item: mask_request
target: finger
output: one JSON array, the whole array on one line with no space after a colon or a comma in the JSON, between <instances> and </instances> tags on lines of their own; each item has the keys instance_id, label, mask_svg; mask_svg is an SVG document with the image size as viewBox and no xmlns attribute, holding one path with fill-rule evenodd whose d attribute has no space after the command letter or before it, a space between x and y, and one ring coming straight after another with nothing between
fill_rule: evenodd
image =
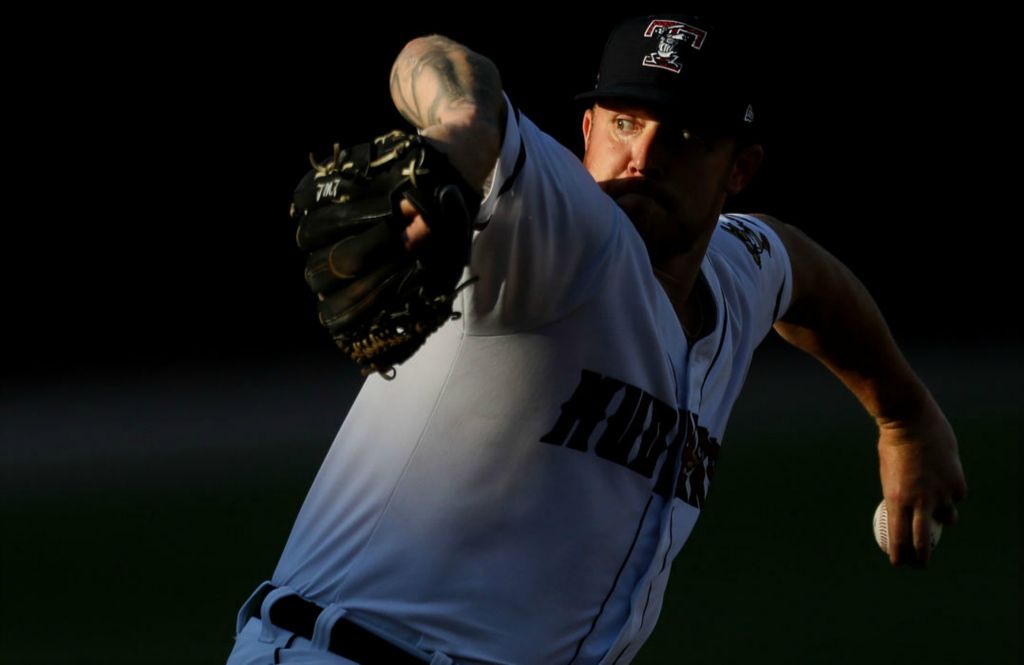
<instances>
[{"instance_id":1,"label":"finger","mask_svg":"<svg viewBox=\"0 0 1024 665\"><path fill-rule=\"evenodd\" d=\"M430 230L422 216L418 216L403 232L403 239L404 245L407 251L412 251L423 244L426 240L430 233Z\"/></svg>"},{"instance_id":2,"label":"finger","mask_svg":"<svg viewBox=\"0 0 1024 665\"><path fill-rule=\"evenodd\" d=\"M913 547L916 558L915 564L922 566L926 565L930 557L931 547L931 509L920 509L913 512Z\"/></svg>"},{"instance_id":3,"label":"finger","mask_svg":"<svg viewBox=\"0 0 1024 665\"><path fill-rule=\"evenodd\" d=\"M893 565L901 565L910 563L914 560L914 555L912 526L913 512L912 508L903 508L894 501L886 498L889 535L889 552L890 560Z\"/></svg>"},{"instance_id":4,"label":"finger","mask_svg":"<svg viewBox=\"0 0 1024 665\"><path fill-rule=\"evenodd\" d=\"M411 201L406 198L402 198L399 204L400 211L405 217L412 218L420 214L419 210Z\"/></svg>"},{"instance_id":5,"label":"finger","mask_svg":"<svg viewBox=\"0 0 1024 665\"><path fill-rule=\"evenodd\" d=\"M403 199L400 203L400 210L403 215L413 221L404 229L403 240L407 251L412 251L424 242L431 231L424 218L410 201Z\"/></svg>"}]
</instances>

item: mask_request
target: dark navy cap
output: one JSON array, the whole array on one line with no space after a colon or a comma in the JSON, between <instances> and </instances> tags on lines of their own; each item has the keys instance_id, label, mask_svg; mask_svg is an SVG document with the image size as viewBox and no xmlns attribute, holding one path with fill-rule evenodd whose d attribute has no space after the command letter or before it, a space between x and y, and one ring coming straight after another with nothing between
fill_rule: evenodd
<instances>
[{"instance_id":1,"label":"dark navy cap","mask_svg":"<svg viewBox=\"0 0 1024 665\"><path fill-rule=\"evenodd\" d=\"M590 102L611 101L634 102L700 134L716 136L752 136L756 127L750 64L744 56L744 45L734 37L697 17L673 14L628 18L613 30L606 43L595 88L576 96L577 100Z\"/></svg>"}]
</instances>

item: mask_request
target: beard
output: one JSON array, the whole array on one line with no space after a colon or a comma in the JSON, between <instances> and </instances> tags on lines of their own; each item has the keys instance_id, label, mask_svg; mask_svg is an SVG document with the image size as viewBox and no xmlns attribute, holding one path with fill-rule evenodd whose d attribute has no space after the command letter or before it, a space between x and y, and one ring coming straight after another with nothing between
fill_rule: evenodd
<instances>
[{"instance_id":1,"label":"beard","mask_svg":"<svg viewBox=\"0 0 1024 665\"><path fill-rule=\"evenodd\" d=\"M641 179L610 180L601 184L603 189L623 210L644 242L652 262L678 254L691 248L698 239L692 224L688 224L684 206L680 200L665 189Z\"/></svg>"}]
</instances>

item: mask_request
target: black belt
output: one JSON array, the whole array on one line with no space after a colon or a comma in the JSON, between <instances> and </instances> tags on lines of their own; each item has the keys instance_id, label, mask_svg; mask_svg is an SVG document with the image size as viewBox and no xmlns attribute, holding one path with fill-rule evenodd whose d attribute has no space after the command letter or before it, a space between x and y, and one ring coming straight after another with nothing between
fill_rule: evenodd
<instances>
[{"instance_id":1,"label":"black belt","mask_svg":"<svg viewBox=\"0 0 1024 665\"><path fill-rule=\"evenodd\" d=\"M327 650L362 665L418 665L429 662L429 658L421 657L394 644L342 616L333 624ZM324 608L295 594L278 598L270 608L270 623L312 641L316 620Z\"/></svg>"}]
</instances>

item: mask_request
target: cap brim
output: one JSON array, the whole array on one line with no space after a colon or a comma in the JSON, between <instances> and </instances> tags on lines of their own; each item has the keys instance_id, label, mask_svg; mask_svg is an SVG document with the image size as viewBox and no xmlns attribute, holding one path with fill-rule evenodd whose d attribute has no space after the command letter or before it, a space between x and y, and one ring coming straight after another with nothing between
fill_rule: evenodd
<instances>
[{"instance_id":1,"label":"cap brim","mask_svg":"<svg viewBox=\"0 0 1024 665\"><path fill-rule=\"evenodd\" d=\"M622 85L588 91L575 96L576 101L596 101L605 100L630 101L653 105L659 107L680 107L679 102L666 94L662 94L648 86L634 86Z\"/></svg>"}]
</instances>

